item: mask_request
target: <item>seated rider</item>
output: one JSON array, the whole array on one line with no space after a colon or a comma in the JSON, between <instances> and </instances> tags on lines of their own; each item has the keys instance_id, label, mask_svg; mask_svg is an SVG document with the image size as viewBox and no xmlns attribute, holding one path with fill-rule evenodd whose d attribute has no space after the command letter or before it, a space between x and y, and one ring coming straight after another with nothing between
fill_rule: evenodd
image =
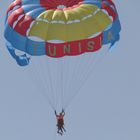
<instances>
[{"instance_id":1,"label":"seated rider","mask_svg":"<svg viewBox=\"0 0 140 140\"><path fill-rule=\"evenodd\" d=\"M61 114L60 112L59 115L57 113L55 109L55 113L57 121L57 125L58 131L56 132L62 135L64 130L66 133L66 131L64 127L64 119L65 113L63 109L62 110Z\"/></svg>"}]
</instances>

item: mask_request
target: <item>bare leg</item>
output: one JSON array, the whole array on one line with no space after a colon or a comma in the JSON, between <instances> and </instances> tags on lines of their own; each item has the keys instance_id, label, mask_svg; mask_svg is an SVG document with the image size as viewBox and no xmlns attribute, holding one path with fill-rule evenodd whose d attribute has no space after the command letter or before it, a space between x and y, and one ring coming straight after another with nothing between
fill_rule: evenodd
<instances>
[{"instance_id":1,"label":"bare leg","mask_svg":"<svg viewBox=\"0 0 140 140\"><path fill-rule=\"evenodd\" d=\"M62 129L58 129L57 133L61 135L62 135L62 132L59 131Z\"/></svg>"},{"instance_id":2,"label":"bare leg","mask_svg":"<svg viewBox=\"0 0 140 140\"><path fill-rule=\"evenodd\" d=\"M66 130L63 125L62 128L66 133Z\"/></svg>"},{"instance_id":3,"label":"bare leg","mask_svg":"<svg viewBox=\"0 0 140 140\"><path fill-rule=\"evenodd\" d=\"M61 126L60 130L63 135L63 128Z\"/></svg>"}]
</instances>

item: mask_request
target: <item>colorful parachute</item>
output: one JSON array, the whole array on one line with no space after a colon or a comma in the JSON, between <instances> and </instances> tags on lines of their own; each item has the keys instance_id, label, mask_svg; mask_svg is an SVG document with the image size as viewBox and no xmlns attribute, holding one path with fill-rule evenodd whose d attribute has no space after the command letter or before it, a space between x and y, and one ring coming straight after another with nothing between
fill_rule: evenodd
<instances>
[{"instance_id":1,"label":"colorful parachute","mask_svg":"<svg viewBox=\"0 0 140 140\"><path fill-rule=\"evenodd\" d=\"M28 65L31 58L27 55L34 56L36 60L41 58L37 56L47 55L44 61L43 61L46 65L44 73L46 73L46 78L50 77L47 85L50 85L50 89L58 87L63 87L55 91L51 90L48 92L59 92L59 94L63 94L64 92L75 93L81 85L82 81L87 77L87 68L90 72L90 66L92 62L92 56L107 46L104 45L108 44L111 49L115 42L119 40L119 33L121 28L116 8L112 0L15 0L9 7L7 11L7 15L5 25L5 31L4 35L6 39L6 44L9 51L12 56L17 62L20 66L24 66ZM23 55L18 55L15 50L19 50L23 52ZM34 69L41 67L40 60L38 64ZM71 84L77 80L77 81L74 85L68 86ZM50 60L50 63L45 63ZM41 74L44 72L40 72L40 76ZM70 82L65 82L68 80ZM82 78L83 75L85 78ZM67 86L64 85L67 83ZM69 63L69 65L65 64ZM62 85L58 84L62 83ZM47 90L49 89L47 86ZM77 79L70 79L75 78Z\"/></svg>"},{"instance_id":2,"label":"colorful parachute","mask_svg":"<svg viewBox=\"0 0 140 140\"><path fill-rule=\"evenodd\" d=\"M42 55L47 55L53 57L60 57L68 55L70 56L77 55L87 52L91 52L98 51L105 44L111 43L112 45L119 40L119 33L121 29L116 9L114 3L110 0L62 0L58 1L54 0L15 0L9 7L7 11L6 25L5 28L5 37L7 41L7 47L11 54L17 61L20 66L29 64L29 58L25 55L28 54L37 56ZM21 56L17 56L15 53L15 48L26 53Z\"/></svg>"}]
</instances>

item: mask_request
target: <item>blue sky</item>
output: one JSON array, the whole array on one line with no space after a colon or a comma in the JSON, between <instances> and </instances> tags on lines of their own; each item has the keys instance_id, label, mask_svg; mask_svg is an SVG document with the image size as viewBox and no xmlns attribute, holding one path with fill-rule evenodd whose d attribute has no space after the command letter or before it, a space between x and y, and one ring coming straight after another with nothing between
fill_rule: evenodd
<instances>
[{"instance_id":1,"label":"blue sky","mask_svg":"<svg viewBox=\"0 0 140 140\"><path fill-rule=\"evenodd\" d=\"M140 17L139 15L140 11L139 7L140 1L136 0L131 1L131 0L126 1L114 0L116 4L122 25L121 38L116 48L111 52L100 62L95 70L95 74L91 75L87 82L82 88L67 110L66 111L66 126L67 132L62 138L56 134L55 121L55 116L47 101L34 86L34 85L27 76L23 69L19 68L15 62L11 57L5 47L5 41L3 36L5 12L8 6L12 2L9 0L5 1L1 0L0 31L0 46L0 98L0 139L3 140L44 140L48 139L53 140L58 139L73 140L71 139L84 140L125 140L139 140L140 138L139 131L140 133L140 113L139 109L140 105L140 64L140 58L139 51L140 53L139 40L140 40L139 33Z\"/></svg>"}]
</instances>

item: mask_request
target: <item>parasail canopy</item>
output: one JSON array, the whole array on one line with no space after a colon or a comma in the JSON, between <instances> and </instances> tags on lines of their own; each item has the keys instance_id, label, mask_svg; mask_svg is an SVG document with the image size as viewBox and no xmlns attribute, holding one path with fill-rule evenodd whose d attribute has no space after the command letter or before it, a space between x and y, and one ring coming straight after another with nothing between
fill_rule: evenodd
<instances>
[{"instance_id":1,"label":"parasail canopy","mask_svg":"<svg viewBox=\"0 0 140 140\"><path fill-rule=\"evenodd\" d=\"M57 58L65 56L72 56L79 55L86 52L92 52L99 51L103 46L105 44L111 43L112 45L119 40L119 33L121 29L120 24L115 6L112 0L58 0L60 1L54 0L16 0L8 7L5 26L5 33L4 35L7 41L7 46L12 56L16 59L18 64L22 66L29 64L29 58L25 55L27 54L35 56L46 55ZM15 54L15 49L25 52L26 53L20 56Z\"/></svg>"},{"instance_id":2,"label":"parasail canopy","mask_svg":"<svg viewBox=\"0 0 140 140\"><path fill-rule=\"evenodd\" d=\"M26 66L28 65L27 69L29 68L30 72L29 76L31 76L36 85L36 87L40 87L41 91L46 97L53 109L55 110L59 104L61 108L65 109L71 101L74 96L78 93L83 84L90 75L97 58L102 55L107 51L114 46L115 42L119 40L120 36L119 35L121 28L116 8L112 0L16 0L8 7L5 25L5 31L4 35L6 40L6 44L7 48L11 55L16 61L18 65L22 66ZM17 54L17 49L22 54ZM30 59L31 62L29 66Z\"/></svg>"}]
</instances>

